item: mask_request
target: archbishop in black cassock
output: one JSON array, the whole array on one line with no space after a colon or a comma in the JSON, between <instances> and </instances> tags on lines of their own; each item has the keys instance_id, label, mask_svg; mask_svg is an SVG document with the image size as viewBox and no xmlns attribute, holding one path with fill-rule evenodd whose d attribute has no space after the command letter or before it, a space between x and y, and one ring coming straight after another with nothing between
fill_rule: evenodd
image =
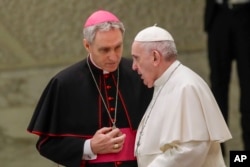
<instances>
[{"instance_id":1,"label":"archbishop in black cassock","mask_svg":"<svg viewBox=\"0 0 250 167\"><path fill-rule=\"evenodd\" d=\"M129 128L134 131L137 127L152 97L152 90L145 87L137 73L132 70L132 61L122 57L118 70L110 73L105 73L93 65L88 58L75 64L60 72L51 79L41 97L35 110L34 114L28 127L29 132L39 135L39 139L37 143L37 148L41 155L57 163L65 166L74 167L84 166L89 167L113 167L117 166L124 167L137 167L136 160L128 161L117 161L105 163L91 163L82 160L83 152L83 147L85 140L91 138L97 130L103 127L110 127L112 125L105 107L93 79L89 68L91 69L106 104L112 117L113 117L115 109L117 77L119 71L119 88L117 106L117 117L116 126L119 128ZM89 67L87 62L89 62Z\"/></svg>"}]
</instances>

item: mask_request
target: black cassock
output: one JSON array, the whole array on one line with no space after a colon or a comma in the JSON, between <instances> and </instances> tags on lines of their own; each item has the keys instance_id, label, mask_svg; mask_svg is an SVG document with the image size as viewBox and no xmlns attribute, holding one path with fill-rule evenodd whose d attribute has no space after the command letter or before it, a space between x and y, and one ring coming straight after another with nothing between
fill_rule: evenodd
<instances>
[{"instance_id":1,"label":"black cassock","mask_svg":"<svg viewBox=\"0 0 250 167\"><path fill-rule=\"evenodd\" d=\"M88 161L82 161L83 147L85 140L92 137L97 130L103 127L110 127L112 124L103 103L93 79L87 63L88 57L60 72L51 79L44 91L38 103L28 128L29 132L39 135L39 139L37 143L37 148L41 155L59 164L69 167L78 167L82 166L91 167L113 167L117 166L126 167L137 167L136 161L131 161L89 164ZM122 57L119 67L119 88L117 108L117 117L116 126L119 128L129 128L135 131L152 97L153 89L149 89L143 85L142 81L137 73L132 70L132 61ZM97 83L109 110L110 114L113 119L115 109L117 78L118 70L104 75L103 71L97 68L89 61L90 66L92 70Z\"/></svg>"}]
</instances>

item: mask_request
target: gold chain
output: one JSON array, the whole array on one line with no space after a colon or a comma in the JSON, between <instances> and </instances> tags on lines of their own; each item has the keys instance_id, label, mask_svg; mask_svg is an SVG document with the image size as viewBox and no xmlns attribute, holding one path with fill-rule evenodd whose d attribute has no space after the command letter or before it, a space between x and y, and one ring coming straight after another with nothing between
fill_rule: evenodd
<instances>
[{"instance_id":1,"label":"gold chain","mask_svg":"<svg viewBox=\"0 0 250 167\"><path fill-rule=\"evenodd\" d=\"M112 127L113 129L116 128L116 124L117 110L118 95L119 89L119 68L118 66L117 76L116 95L115 105L114 118L114 122L110 114L108 109L107 104L106 104L100 89L99 88L99 87L95 78L92 70L89 64L89 59L87 59L87 64L91 74L94 82L101 98L107 112L111 122L112 122Z\"/></svg>"}]
</instances>

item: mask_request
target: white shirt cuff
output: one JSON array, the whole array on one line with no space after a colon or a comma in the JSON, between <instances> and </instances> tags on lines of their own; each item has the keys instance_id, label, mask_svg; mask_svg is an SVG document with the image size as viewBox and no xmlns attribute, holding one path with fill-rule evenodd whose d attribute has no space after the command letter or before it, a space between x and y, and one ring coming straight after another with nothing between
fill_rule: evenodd
<instances>
[{"instance_id":1,"label":"white shirt cuff","mask_svg":"<svg viewBox=\"0 0 250 167\"><path fill-rule=\"evenodd\" d=\"M90 145L90 139L87 139L84 144L83 152L83 156L82 159L85 160L92 160L97 158L97 155L93 153Z\"/></svg>"}]
</instances>

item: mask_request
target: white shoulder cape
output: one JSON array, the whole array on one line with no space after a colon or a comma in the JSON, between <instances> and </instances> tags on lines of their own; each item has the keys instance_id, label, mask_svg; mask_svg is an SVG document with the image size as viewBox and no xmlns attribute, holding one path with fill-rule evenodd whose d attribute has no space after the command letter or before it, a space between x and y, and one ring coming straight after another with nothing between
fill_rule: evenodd
<instances>
[{"instance_id":1,"label":"white shoulder cape","mask_svg":"<svg viewBox=\"0 0 250 167\"><path fill-rule=\"evenodd\" d=\"M203 141L207 141L224 142L232 137L211 91L207 84L198 75L188 68L180 64L177 60L156 82L154 96L141 122L137 133L136 142L137 143L139 139L139 135L146 120L146 123L140 141L140 153L147 154L159 153L164 148L168 147L168 144L172 144L176 142Z\"/></svg>"}]
</instances>

